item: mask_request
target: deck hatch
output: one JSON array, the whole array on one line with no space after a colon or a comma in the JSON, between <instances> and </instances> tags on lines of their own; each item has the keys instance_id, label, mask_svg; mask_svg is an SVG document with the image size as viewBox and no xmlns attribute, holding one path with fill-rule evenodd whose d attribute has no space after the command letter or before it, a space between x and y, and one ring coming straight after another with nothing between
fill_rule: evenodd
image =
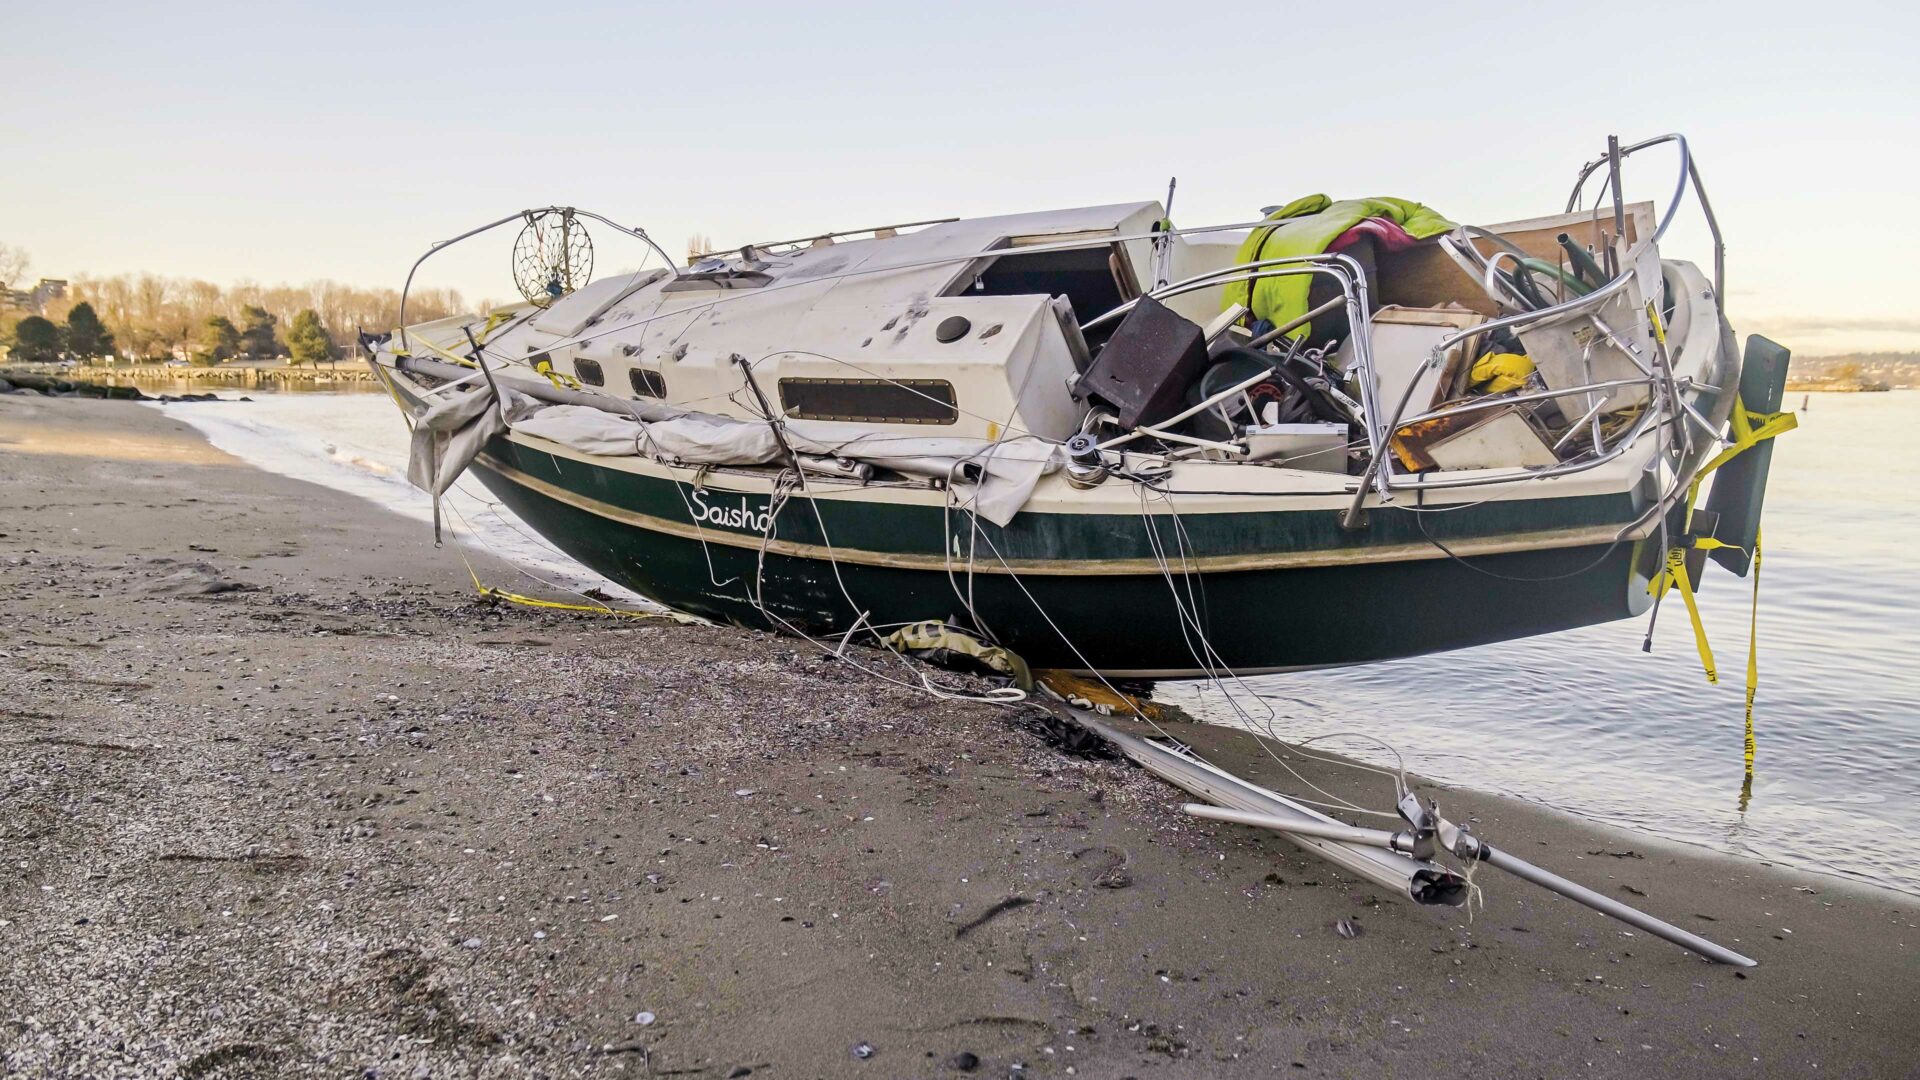
<instances>
[{"instance_id":1,"label":"deck hatch","mask_svg":"<svg viewBox=\"0 0 1920 1080\"><path fill-rule=\"evenodd\" d=\"M885 380L881 379L781 378L778 385L783 413L793 418L809 420L942 425L955 424L959 415L953 384L944 380L918 379Z\"/></svg>"}]
</instances>

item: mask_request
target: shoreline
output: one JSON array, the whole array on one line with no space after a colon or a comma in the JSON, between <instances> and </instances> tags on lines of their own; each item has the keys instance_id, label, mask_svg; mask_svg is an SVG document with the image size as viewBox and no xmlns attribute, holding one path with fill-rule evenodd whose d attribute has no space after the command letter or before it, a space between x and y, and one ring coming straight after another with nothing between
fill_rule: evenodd
<instances>
[{"instance_id":1,"label":"shoreline","mask_svg":"<svg viewBox=\"0 0 1920 1080\"><path fill-rule=\"evenodd\" d=\"M0 524L0 650L7 675L0 738L8 783L0 857L21 869L0 891L0 1062L23 1076L194 1068L195 1075L509 1075L950 1075L972 1053L982 1075L1195 1076L1423 1074L1693 1076L1709 1073L1900 1075L1915 1054L1910 1022L1920 905L1906 895L1597 826L1538 804L1435 784L1447 812L1529 858L1759 958L1744 978L1491 872L1475 917L1384 900L1275 838L1183 818L1180 794L1124 766L1055 754L1017 724L1017 711L944 701L854 677L801 642L729 628L633 624L478 605L458 563L416 523L352 496L245 466L158 411L112 402L0 398L0 482L16 511ZM1178 734L1249 778L1285 787L1249 732L1180 724ZM1299 758L1288 763L1332 791L1377 805L1377 778ZM484 578L509 571L470 551Z\"/></svg>"},{"instance_id":2,"label":"shoreline","mask_svg":"<svg viewBox=\"0 0 1920 1080\"><path fill-rule=\"evenodd\" d=\"M247 389L300 389L325 391L380 390L379 385L363 360L347 360L324 365L301 366L283 362L208 365L124 364L80 364L69 367L49 364L0 364L0 377L6 377L10 371L39 378L58 379L104 387L136 386L141 383L158 384L212 384L216 387Z\"/></svg>"}]
</instances>

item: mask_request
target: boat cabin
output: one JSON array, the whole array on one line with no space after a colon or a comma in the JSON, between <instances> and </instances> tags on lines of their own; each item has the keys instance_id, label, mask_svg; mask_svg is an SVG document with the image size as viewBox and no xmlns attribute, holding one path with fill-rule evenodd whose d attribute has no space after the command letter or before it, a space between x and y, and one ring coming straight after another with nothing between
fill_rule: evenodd
<instances>
[{"instance_id":1,"label":"boat cabin","mask_svg":"<svg viewBox=\"0 0 1920 1080\"><path fill-rule=\"evenodd\" d=\"M743 362L761 393L789 420L839 422L906 434L986 439L1027 433L1060 442L1098 423L1146 426L1152 435L1285 467L1295 441L1267 455L1221 441L1288 421L1321 425L1311 468L1344 472L1359 455L1341 452L1368 417L1411 421L1394 432L1396 457L1409 470L1544 466L1607 437L1595 420L1643 404L1655 344L1642 309L1648 296L1661 296L1674 354L1698 331L1717 340L1717 326L1693 327L1692 314L1717 321L1716 305L1687 303L1711 292L1690 265L1662 265L1649 244L1631 269L1638 280L1612 300L1597 325L1582 318L1482 339L1473 328L1512 311L1495 280L1503 259L1539 267L1552 303L1582 287L1577 258L1623 259L1654 226L1651 203L1627 206L1625 236L1611 237L1612 217L1581 213L1530 219L1396 247L1364 237L1342 247L1364 281L1366 339L1353 334L1337 278L1314 277L1308 303L1325 312L1286 357L1298 371L1189 417L1181 410L1267 362L1257 324L1244 309L1222 315L1227 280L1206 280L1238 265L1247 227L1159 236L1162 206L1142 202L836 234L703 256L676 273L654 268L597 280L542 307L526 303L491 313L486 350L602 393L744 419L758 419L761 406L742 384ZM1420 426L1423 415L1483 391L1482 359L1492 355L1524 357L1509 379L1534 390L1623 383ZM464 320L412 329L437 351L465 356ZM1157 301L1142 295L1173 283ZM1492 267L1477 280L1475 258Z\"/></svg>"}]
</instances>

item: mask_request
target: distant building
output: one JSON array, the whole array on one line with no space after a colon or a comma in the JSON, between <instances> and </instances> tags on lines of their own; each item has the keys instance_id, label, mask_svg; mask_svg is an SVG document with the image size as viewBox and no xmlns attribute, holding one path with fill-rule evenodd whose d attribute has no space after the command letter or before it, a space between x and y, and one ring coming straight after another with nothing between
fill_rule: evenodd
<instances>
[{"instance_id":1,"label":"distant building","mask_svg":"<svg viewBox=\"0 0 1920 1080\"><path fill-rule=\"evenodd\" d=\"M51 279L43 278L29 291L24 305L36 315L43 314L47 305L53 301L64 299L67 293L68 281L61 279Z\"/></svg>"},{"instance_id":2,"label":"distant building","mask_svg":"<svg viewBox=\"0 0 1920 1080\"><path fill-rule=\"evenodd\" d=\"M30 290L0 289L0 308L12 307L26 310L35 315L43 315L50 302L66 298L69 283L65 280L43 278Z\"/></svg>"}]
</instances>

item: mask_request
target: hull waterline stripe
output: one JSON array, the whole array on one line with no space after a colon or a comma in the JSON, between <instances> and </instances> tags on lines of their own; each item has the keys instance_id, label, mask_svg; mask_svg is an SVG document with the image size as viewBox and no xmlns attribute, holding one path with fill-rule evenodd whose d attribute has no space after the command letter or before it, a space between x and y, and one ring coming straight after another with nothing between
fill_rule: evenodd
<instances>
[{"instance_id":1,"label":"hull waterline stripe","mask_svg":"<svg viewBox=\"0 0 1920 1080\"><path fill-rule=\"evenodd\" d=\"M858 550L725 532L633 511L568 490L514 468L485 451L474 462L509 481L548 498L620 524L690 540L758 551L763 547L771 554L856 565L941 572L965 568L964 562L923 554ZM1359 549L1190 557L1184 567L1202 573L1340 566L1435 559L1448 556L1429 543L1405 543ZM1618 524L1547 530L1454 542L1449 547L1458 556L1490 555L1612 543L1619 530ZM1074 576L1102 575L1109 576L1159 575L1163 568L1152 558L1101 559L1019 559L973 564L973 573Z\"/></svg>"}]
</instances>

